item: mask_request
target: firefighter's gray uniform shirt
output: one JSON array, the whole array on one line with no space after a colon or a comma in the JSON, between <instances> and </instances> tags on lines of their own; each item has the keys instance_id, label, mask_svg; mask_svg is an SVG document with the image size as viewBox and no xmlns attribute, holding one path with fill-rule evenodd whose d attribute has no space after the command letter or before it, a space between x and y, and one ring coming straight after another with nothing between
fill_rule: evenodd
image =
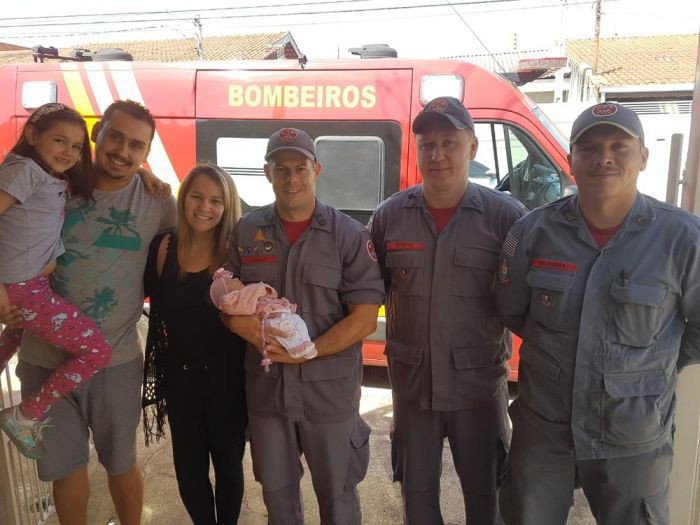
<instances>
[{"instance_id":1,"label":"firefighter's gray uniform shirt","mask_svg":"<svg viewBox=\"0 0 700 525\"><path fill-rule=\"evenodd\" d=\"M507 326L524 338L520 353L519 394L510 411L539 425L562 424L570 428L569 448L573 445L575 460L593 460L642 455L672 442L677 366L700 360L700 218L639 193L633 207L618 231L601 250L597 247L579 210L577 196L566 197L534 211L515 224L504 244L496 285L498 311Z\"/></svg>"},{"instance_id":2,"label":"firefighter's gray uniform shirt","mask_svg":"<svg viewBox=\"0 0 700 525\"><path fill-rule=\"evenodd\" d=\"M347 304L381 304L383 300L383 283L367 231L363 226L334 209L317 201L310 226L290 248L285 231L273 204L249 213L239 221L231 241L229 254L233 272L245 283L264 282L273 286L280 296L297 305L297 312L306 323L312 341L347 316ZM315 358L302 364L272 364L267 373L261 365L261 353L250 345L246 351L246 386L248 409L251 418L280 418L289 422L312 423L320 433L325 423L330 430L337 423L347 428L347 421L356 422L349 440L337 444L338 451L351 446L350 441L363 449L359 453L368 454L369 427L359 418L359 404L362 373L362 342L358 342L335 355ZM278 471L280 480L286 477L287 465L264 465L267 456L264 452L257 456L256 474L266 490L277 480L260 479L260 473ZM345 455L332 450L323 451L320 447L303 449L308 462L320 457L331 465ZM343 479L314 479L314 485L344 486L348 473L346 457L344 471L341 465L333 475ZM287 439L280 433L280 440Z\"/></svg>"},{"instance_id":3,"label":"firefighter's gray uniform shirt","mask_svg":"<svg viewBox=\"0 0 700 525\"><path fill-rule=\"evenodd\" d=\"M386 282L387 354L392 388L396 397L418 410L455 411L490 406L500 397L505 404L504 388L507 374L507 348L504 342L504 328L496 315L492 291L492 285L501 246L510 227L526 211L522 205L509 196L470 182L459 206L439 235L424 198L422 185L407 189L389 198L377 208L371 222L371 232ZM495 487L495 477L484 473L464 472L464 477L482 477L484 485ZM505 433L505 422L498 428L491 428L491 432ZM401 466L395 465L395 480L400 478ZM421 429L411 426L411 432L421 433ZM500 434L495 434L492 441L497 441Z\"/></svg>"}]
</instances>

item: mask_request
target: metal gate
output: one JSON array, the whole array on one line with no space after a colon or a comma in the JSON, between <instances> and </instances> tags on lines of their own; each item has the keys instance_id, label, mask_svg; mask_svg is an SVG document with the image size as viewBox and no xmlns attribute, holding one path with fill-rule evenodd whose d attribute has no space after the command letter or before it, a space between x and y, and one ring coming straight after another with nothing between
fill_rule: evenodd
<instances>
[{"instance_id":1,"label":"metal gate","mask_svg":"<svg viewBox=\"0 0 700 525\"><path fill-rule=\"evenodd\" d=\"M48 517L54 513L54 507L51 492L51 485L39 480L37 474L36 463L21 455L3 432L0 432L0 443L3 447L0 451L0 523L11 525L39 525L44 523ZM20 401L19 384L14 375L14 369L17 361L15 356L10 362L4 371L0 371L0 409L16 404Z\"/></svg>"}]
</instances>

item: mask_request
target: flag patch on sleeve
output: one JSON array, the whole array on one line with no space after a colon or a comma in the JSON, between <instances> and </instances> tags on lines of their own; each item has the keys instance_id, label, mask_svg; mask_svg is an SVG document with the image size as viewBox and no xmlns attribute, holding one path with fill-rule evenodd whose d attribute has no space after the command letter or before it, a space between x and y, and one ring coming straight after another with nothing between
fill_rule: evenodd
<instances>
[{"instance_id":1,"label":"flag patch on sleeve","mask_svg":"<svg viewBox=\"0 0 700 525\"><path fill-rule=\"evenodd\" d=\"M516 238L509 232L507 235L503 245L503 252L511 257L514 256L515 252L518 242Z\"/></svg>"}]
</instances>

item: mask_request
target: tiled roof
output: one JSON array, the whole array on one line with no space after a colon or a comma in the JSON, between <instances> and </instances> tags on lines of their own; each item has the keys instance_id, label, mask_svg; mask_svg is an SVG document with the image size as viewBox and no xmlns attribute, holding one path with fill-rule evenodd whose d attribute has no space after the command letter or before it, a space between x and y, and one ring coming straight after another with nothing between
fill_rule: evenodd
<instances>
[{"instance_id":1,"label":"tiled roof","mask_svg":"<svg viewBox=\"0 0 700 525\"><path fill-rule=\"evenodd\" d=\"M211 36L203 38L204 60L255 60L285 58L297 58L298 48L289 32L246 35ZM135 61L154 61L169 62L198 60L197 42L193 39L164 40L98 43L100 44L82 43L73 47L59 49L60 56L68 56L73 48L82 48L93 51L110 48L121 48L131 53ZM11 51L0 51L0 64L34 62L30 49Z\"/></svg>"},{"instance_id":2,"label":"tiled roof","mask_svg":"<svg viewBox=\"0 0 700 525\"><path fill-rule=\"evenodd\" d=\"M696 59L698 51L698 34L688 35L600 38L597 85L605 86L658 85L669 84L693 84L695 77ZM582 63L592 65L593 39L569 40L566 45L566 53L573 68Z\"/></svg>"},{"instance_id":3,"label":"tiled roof","mask_svg":"<svg viewBox=\"0 0 700 525\"><path fill-rule=\"evenodd\" d=\"M0 42L0 51L20 50L27 49L26 47L5 43Z\"/></svg>"}]
</instances>

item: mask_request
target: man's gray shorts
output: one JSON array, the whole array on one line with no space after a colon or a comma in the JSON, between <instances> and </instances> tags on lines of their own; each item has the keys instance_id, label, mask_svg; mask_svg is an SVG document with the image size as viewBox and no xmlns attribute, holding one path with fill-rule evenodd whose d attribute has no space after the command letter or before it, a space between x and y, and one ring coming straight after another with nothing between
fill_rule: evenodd
<instances>
[{"instance_id":1,"label":"man's gray shorts","mask_svg":"<svg viewBox=\"0 0 700 525\"><path fill-rule=\"evenodd\" d=\"M140 420L141 408L141 388L143 373L143 360L140 356L134 360L124 364L99 370L87 383L80 386L50 409L45 416L51 417L50 427L43 431L44 456L37 461L39 478L44 481L52 481L63 478L87 465L89 461L89 448L90 430L99 461L110 475L126 474L136 462L136 431ZM20 361L15 371L21 382L21 391L23 399L38 388L52 371Z\"/></svg>"}]
</instances>

